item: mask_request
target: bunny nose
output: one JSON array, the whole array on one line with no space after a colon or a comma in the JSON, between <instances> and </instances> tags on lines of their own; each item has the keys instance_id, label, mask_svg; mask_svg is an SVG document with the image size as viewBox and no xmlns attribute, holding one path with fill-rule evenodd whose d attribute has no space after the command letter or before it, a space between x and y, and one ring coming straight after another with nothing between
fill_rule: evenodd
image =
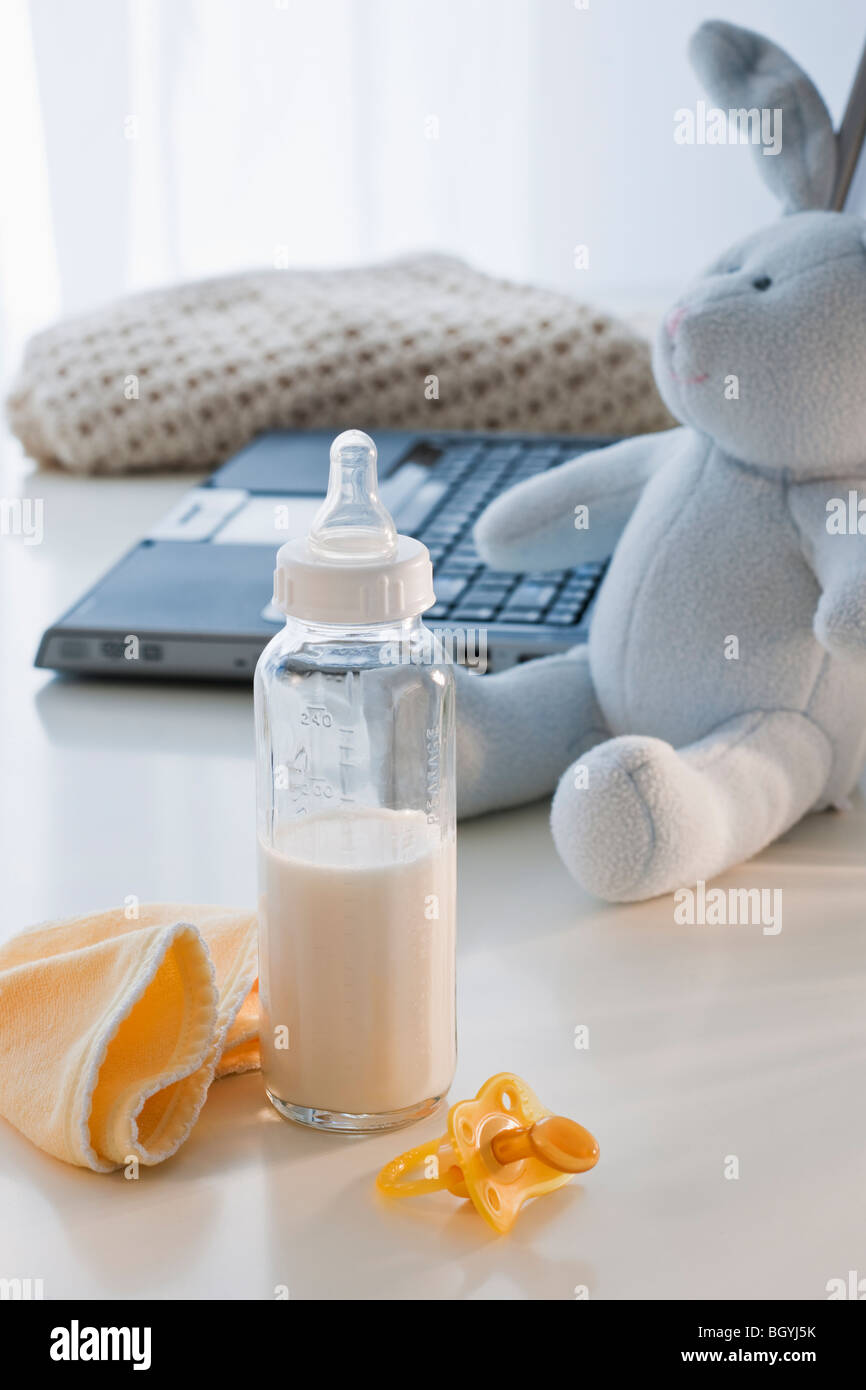
<instances>
[{"instance_id":1,"label":"bunny nose","mask_svg":"<svg viewBox=\"0 0 866 1390\"><path fill-rule=\"evenodd\" d=\"M675 336L678 328L687 311L681 307L669 312L665 319L665 325L667 333L672 340Z\"/></svg>"}]
</instances>

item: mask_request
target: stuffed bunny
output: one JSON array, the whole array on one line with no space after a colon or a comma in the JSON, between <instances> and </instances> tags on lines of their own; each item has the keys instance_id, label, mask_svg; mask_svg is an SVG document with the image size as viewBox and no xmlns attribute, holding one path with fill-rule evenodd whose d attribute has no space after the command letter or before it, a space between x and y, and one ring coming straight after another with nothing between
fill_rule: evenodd
<instances>
[{"instance_id":1,"label":"stuffed bunny","mask_svg":"<svg viewBox=\"0 0 866 1390\"><path fill-rule=\"evenodd\" d=\"M682 427L593 451L516 487L493 503L478 521L475 541L484 559L498 569L541 570L613 557L597 600L588 645L489 677L458 673L458 806L464 816L531 800L553 790L552 829L557 848L571 874L590 891L613 902L643 899L709 878L759 851L811 810L844 805L866 759L866 224L855 216L809 209L827 206L835 175L836 145L829 113L809 80L783 52L760 36L725 23L710 22L692 38L692 58L708 89L724 108L769 108L783 111L781 151L756 157L760 169L792 214L731 249L679 298L659 332L653 365L661 394ZM575 529L576 508L588 508L586 529Z\"/></svg>"}]
</instances>

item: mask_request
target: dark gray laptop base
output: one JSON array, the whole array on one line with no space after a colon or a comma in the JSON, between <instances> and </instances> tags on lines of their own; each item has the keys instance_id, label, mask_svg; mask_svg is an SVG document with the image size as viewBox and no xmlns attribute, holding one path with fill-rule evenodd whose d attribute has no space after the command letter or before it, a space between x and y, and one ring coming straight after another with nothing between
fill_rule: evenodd
<instances>
[{"instance_id":1,"label":"dark gray laptop base","mask_svg":"<svg viewBox=\"0 0 866 1390\"><path fill-rule=\"evenodd\" d=\"M303 532L326 487L331 430L263 434L182 499L181 503L43 636L35 665L80 674L109 674L127 678L187 678L249 681L261 650L284 620L270 608L275 550L299 526ZM562 437L378 431L381 491L401 530L421 537L432 551L438 604L425 618L428 626L456 635L453 649L474 655L483 631L489 670L501 669L532 657L565 649L585 639L594 597L604 566L523 576L490 571L473 551L472 525L489 501L506 487L610 440Z\"/></svg>"}]
</instances>

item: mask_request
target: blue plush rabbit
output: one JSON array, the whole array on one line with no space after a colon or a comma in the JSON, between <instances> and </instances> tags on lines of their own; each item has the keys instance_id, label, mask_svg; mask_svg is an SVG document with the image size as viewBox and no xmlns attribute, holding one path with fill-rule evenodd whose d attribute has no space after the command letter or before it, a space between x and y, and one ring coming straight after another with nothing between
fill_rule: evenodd
<instances>
[{"instance_id":1,"label":"blue plush rabbit","mask_svg":"<svg viewBox=\"0 0 866 1390\"><path fill-rule=\"evenodd\" d=\"M458 784L462 815L518 804L553 791L552 830L559 853L575 879L599 896L620 902L650 897L710 878L762 849L809 811L844 804L866 759L866 224L856 216L822 211L833 187L837 155L830 114L808 78L780 49L754 33L714 21L693 36L692 58L713 98L725 108L782 109L781 150L768 156L756 147L759 169L791 214L726 252L678 301L663 323L656 346L655 371L660 391L682 426L588 454L513 489L491 505L476 526L478 550L495 569L550 569L613 556L596 607L588 646L487 678L461 672L458 690Z\"/></svg>"}]
</instances>

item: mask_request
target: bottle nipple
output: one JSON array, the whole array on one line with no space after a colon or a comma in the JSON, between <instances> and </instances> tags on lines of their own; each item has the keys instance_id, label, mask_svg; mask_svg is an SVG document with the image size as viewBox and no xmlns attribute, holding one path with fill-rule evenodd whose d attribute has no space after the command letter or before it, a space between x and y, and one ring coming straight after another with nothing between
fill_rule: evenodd
<instances>
[{"instance_id":1,"label":"bottle nipple","mask_svg":"<svg viewBox=\"0 0 866 1390\"><path fill-rule=\"evenodd\" d=\"M397 533L393 520L378 496L376 445L368 435L358 430L348 430L339 435L331 446L328 491L324 502L313 520L308 539L309 547L317 557L332 562L360 563L392 560L397 552Z\"/></svg>"}]
</instances>

